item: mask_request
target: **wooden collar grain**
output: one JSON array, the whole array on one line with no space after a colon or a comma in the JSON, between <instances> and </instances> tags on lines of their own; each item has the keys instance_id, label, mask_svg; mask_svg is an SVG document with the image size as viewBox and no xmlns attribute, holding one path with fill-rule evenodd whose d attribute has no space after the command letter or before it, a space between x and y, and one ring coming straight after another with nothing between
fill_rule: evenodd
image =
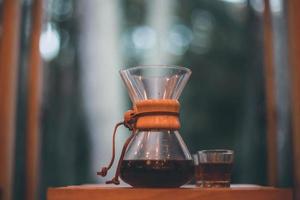
<instances>
[{"instance_id":1,"label":"wooden collar grain","mask_svg":"<svg viewBox=\"0 0 300 200\"><path fill-rule=\"evenodd\" d=\"M135 128L141 130L166 129L167 130L176 130L180 129L180 125L179 116L180 105L178 101L173 99L152 99L150 100L143 100L135 102L133 109L134 116L136 117Z\"/></svg>"}]
</instances>

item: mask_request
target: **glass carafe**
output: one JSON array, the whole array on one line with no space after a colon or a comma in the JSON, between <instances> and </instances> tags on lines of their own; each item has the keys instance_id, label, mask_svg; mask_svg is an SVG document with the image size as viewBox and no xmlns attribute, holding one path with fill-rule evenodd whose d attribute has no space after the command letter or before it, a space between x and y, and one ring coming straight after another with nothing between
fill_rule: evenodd
<instances>
[{"instance_id":1,"label":"glass carafe","mask_svg":"<svg viewBox=\"0 0 300 200\"><path fill-rule=\"evenodd\" d=\"M192 72L188 68L173 66L139 66L133 68L125 69L120 71L121 76L128 90L128 92L133 104L133 109L125 114L125 120L133 122L126 126L133 132L127 144L121 157L117 171L123 181L134 187L178 187L190 181L194 173L192 158L187 148L178 131L180 129L179 112L180 105L178 99Z\"/></svg>"}]
</instances>

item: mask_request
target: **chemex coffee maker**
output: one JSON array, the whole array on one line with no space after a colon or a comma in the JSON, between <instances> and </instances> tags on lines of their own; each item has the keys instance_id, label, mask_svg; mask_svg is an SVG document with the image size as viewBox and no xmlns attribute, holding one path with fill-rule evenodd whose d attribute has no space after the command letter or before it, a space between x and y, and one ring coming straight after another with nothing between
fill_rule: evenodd
<instances>
[{"instance_id":1,"label":"chemex coffee maker","mask_svg":"<svg viewBox=\"0 0 300 200\"><path fill-rule=\"evenodd\" d=\"M191 70L183 67L171 66L140 66L131 68L120 70L120 74L126 86L133 105L132 109L126 112L123 121L116 124L113 135L113 145L112 159L108 166L102 168L98 175L105 176L113 164L115 156L115 137L117 129L120 125L124 125L131 131L131 135L126 141L123 147L118 164L115 176L110 180L105 183L110 183L119 184L119 176L125 182L134 187L179 187L190 181L194 174L194 167L192 158L190 153L179 133L180 125L179 115L180 105L178 99L191 74Z\"/></svg>"}]
</instances>

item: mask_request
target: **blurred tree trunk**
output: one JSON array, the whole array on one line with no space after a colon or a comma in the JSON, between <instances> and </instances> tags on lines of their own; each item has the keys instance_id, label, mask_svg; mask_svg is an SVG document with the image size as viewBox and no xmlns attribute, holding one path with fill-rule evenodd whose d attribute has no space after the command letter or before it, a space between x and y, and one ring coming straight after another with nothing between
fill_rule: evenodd
<instances>
[{"instance_id":1,"label":"blurred tree trunk","mask_svg":"<svg viewBox=\"0 0 300 200\"><path fill-rule=\"evenodd\" d=\"M114 125L123 118L123 111L122 107L125 103L122 98L126 91L121 89L122 83L117 70L122 66L122 59L120 53L120 47L118 39L120 37L121 17L120 1L116 0L100 0L98 1L90 0L80 2L81 29L80 38L80 55L82 78L82 88L85 112L88 120L89 128L89 132L91 139L91 153L92 165L90 171L91 175L98 181L103 181L103 179L96 177L96 173L100 168L108 163L111 157L112 139L112 133ZM113 176L115 168L112 168L107 177ZM116 146L120 147L121 142L118 138ZM117 137L124 138L123 133ZM118 147L117 152L121 151Z\"/></svg>"},{"instance_id":2,"label":"blurred tree trunk","mask_svg":"<svg viewBox=\"0 0 300 200\"><path fill-rule=\"evenodd\" d=\"M2 198L4 200L8 200L12 199L12 192L14 165L15 132L16 91L17 87L17 77L19 45L20 10L21 6L20 1L16 0L4 0L1 14L2 22L2 28L0 52L0 124L0 187Z\"/></svg>"},{"instance_id":3,"label":"blurred tree trunk","mask_svg":"<svg viewBox=\"0 0 300 200\"><path fill-rule=\"evenodd\" d=\"M292 127L293 131L292 138L293 160L293 166L294 190L295 200L300 200L300 89L299 91L300 85L300 62L299 58L300 52L300 37L299 39L300 31L300 13L299 11L300 1L296 0L292 0L287 2L288 9L289 35L289 42L290 58L289 56L291 67L291 89L292 97L291 95L292 101Z\"/></svg>"}]
</instances>

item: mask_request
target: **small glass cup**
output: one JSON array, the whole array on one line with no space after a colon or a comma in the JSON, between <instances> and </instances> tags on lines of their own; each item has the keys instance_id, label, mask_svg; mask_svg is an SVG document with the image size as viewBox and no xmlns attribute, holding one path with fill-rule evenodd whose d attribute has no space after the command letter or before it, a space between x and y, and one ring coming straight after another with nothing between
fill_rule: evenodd
<instances>
[{"instance_id":1,"label":"small glass cup","mask_svg":"<svg viewBox=\"0 0 300 200\"><path fill-rule=\"evenodd\" d=\"M234 152L231 150L227 150L217 149L215 150L208 150L198 151L198 158L199 164L197 168L196 166L196 185L200 187L210 188L211 187L230 187L231 177L231 173L233 164L234 156Z\"/></svg>"}]
</instances>

